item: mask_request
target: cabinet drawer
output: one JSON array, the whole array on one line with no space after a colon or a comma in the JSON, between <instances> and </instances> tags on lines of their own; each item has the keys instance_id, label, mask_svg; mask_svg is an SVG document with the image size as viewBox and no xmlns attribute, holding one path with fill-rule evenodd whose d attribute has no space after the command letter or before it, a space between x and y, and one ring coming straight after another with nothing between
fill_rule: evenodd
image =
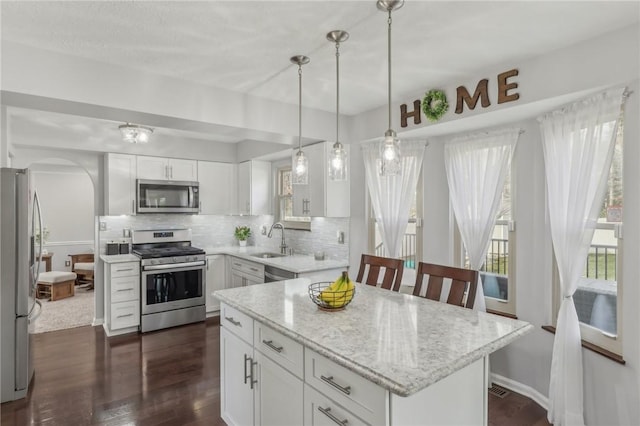
<instances>
[{"instance_id":1,"label":"cabinet drawer","mask_svg":"<svg viewBox=\"0 0 640 426\"><path fill-rule=\"evenodd\" d=\"M263 282L264 278L264 265L235 257L231 257L231 266L233 270L246 273L254 276L258 278Z\"/></svg>"},{"instance_id":2,"label":"cabinet drawer","mask_svg":"<svg viewBox=\"0 0 640 426\"><path fill-rule=\"evenodd\" d=\"M303 371L304 353L303 346L299 343L284 335L256 321L254 324L254 347L268 357L292 373L299 378L303 379Z\"/></svg>"},{"instance_id":3,"label":"cabinet drawer","mask_svg":"<svg viewBox=\"0 0 640 426\"><path fill-rule=\"evenodd\" d=\"M138 276L140 272L140 266L139 262L126 262L122 263L116 263L110 265L110 277L113 278L127 276Z\"/></svg>"},{"instance_id":4,"label":"cabinet drawer","mask_svg":"<svg viewBox=\"0 0 640 426\"><path fill-rule=\"evenodd\" d=\"M221 304L220 319L221 326L225 327L229 331L233 333L251 345L253 344L253 320L248 316L234 308L224 304Z\"/></svg>"},{"instance_id":5,"label":"cabinet drawer","mask_svg":"<svg viewBox=\"0 0 640 426\"><path fill-rule=\"evenodd\" d=\"M304 424L311 426L335 426L336 423L350 426L371 425L360 419L348 410L320 393L305 383L304 390ZM378 424L385 424L384 421Z\"/></svg>"},{"instance_id":6,"label":"cabinet drawer","mask_svg":"<svg viewBox=\"0 0 640 426\"><path fill-rule=\"evenodd\" d=\"M140 325L140 305L138 300L130 301L111 304L111 329L113 330Z\"/></svg>"},{"instance_id":7,"label":"cabinet drawer","mask_svg":"<svg viewBox=\"0 0 640 426\"><path fill-rule=\"evenodd\" d=\"M127 277L122 277L112 278L110 283L111 291L111 302L120 302L138 300L140 299L140 282L138 276L129 276Z\"/></svg>"},{"instance_id":8,"label":"cabinet drawer","mask_svg":"<svg viewBox=\"0 0 640 426\"><path fill-rule=\"evenodd\" d=\"M344 367L339 365L325 357L306 348L305 353L305 381L331 399L352 411L357 416L373 424L378 424L384 418L386 403L386 391L381 387Z\"/></svg>"}]
</instances>

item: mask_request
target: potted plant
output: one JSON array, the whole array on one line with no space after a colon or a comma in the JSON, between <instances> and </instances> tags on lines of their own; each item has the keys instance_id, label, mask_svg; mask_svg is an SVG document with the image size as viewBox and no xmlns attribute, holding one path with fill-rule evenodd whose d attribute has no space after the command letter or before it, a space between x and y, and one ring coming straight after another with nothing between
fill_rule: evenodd
<instances>
[{"instance_id":1,"label":"potted plant","mask_svg":"<svg viewBox=\"0 0 640 426\"><path fill-rule=\"evenodd\" d=\"M251 229L247 226L238 226L235 228L234 235L235 237L238 241L240 246L246 246L247 240L251 235Z\"/></svg>"}]
</instances>

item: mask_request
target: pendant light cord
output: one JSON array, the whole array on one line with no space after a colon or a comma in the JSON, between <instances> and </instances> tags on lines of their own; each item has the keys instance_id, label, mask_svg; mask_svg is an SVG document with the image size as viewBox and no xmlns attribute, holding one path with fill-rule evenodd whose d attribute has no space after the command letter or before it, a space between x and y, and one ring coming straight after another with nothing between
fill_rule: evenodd
<instances>
[{"instance_id":1,"label":"pendant light cord","mask_svg":"<svg viewBox=\"0 0 640 426\"><path fill-rule=\"evenodd\" d=\"M336 79L337 83L336 88L336 143L339 143L339 113L340 109L339 94L339 55L340 57L339 48L339 42L336 42Z\"/></svg>"},{"instance_id":2,"label":"pendant light cord","mask_svg":"<svg viewBox=\"0 0 640 426\"><path fill-rule=\"evenodd\" d=\"M301 120L301 116L302 94L302 67L300 63L298 66L299 67L298 71L299 77L299 149L298 153L302 152L301 151L301 127L302 129Z\"/></svg>"},{"instance_id":3,"label":"pendant light cord","mask_svg":"<svg viewBox=\"0 0 640 426\"><path fill-rule=\"evenodd\" d=\"M392 74L391 65L391 27L392 23L391 12L391 7L388 10L389 17L388 15L388 125L388 129L391 130L392 126L391 121L392 123L391 102L391 72Z\"/></svg>"}]
</instances>

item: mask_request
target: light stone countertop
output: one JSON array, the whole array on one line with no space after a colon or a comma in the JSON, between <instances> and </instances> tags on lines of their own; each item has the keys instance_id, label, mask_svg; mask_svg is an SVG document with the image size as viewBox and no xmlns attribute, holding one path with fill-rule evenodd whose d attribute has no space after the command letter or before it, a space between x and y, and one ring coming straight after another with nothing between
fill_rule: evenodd
<instances>
[{"instance_id":1,"label":"light stone countertop","mask_svg":"<svg viewBox=\"0 0 640 426\"><path fill-rule=\"evenodd\" d=\"M343 311L329 312L319 310L308 296L309 278L295 279L252 286L220 290L213 293L218 299L371 381L401 396L409 396L479 359L505 346L533 329L532 325L526 322L467 309L356 283L356 293L351 303Z\"/></svg>"},{"instance_id":2,"label":"light stone countertop","mask_svg":"<svg viewBox=\"0 0 640 426\"><path fill-rule=\"evenodd\" d=\"M108 264L116 263L131 262L139 262L140 258L137 256L132 254L128 254L110 255L101 254L100 257L101 260Z\"/></svg>"},{"instance_id":3,"label":"light stone countertop","mask_svg":"<svg viewBox=\"0 0 640 426\"><path fill-rule=\"evenodd\" d=\"M292 272L297 273L315 272L329 269L344 268L349 266L348 259L340 260L326 258L320 261L315 260L313 255L294 254L293 256L289 256L269 258L261 258L252 256L252 254L267 252L274 252L274 250L269 248L252 246L245 247L233 246L222 247L206 248L205 250L208 255L217 254L222 254L236 256L251 261L272 266Z\"/></svg>"}]
</instances>

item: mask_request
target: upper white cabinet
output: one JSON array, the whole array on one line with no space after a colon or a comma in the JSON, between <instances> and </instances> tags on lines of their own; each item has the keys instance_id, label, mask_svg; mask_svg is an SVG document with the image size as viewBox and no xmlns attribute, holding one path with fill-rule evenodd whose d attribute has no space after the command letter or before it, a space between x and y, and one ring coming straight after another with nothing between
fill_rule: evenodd
<instances>
[{"instance_id":1,"label":"upper white cabinet","mask_svg":"<svg viewBox=\"0 0 640 426\"><path fill-rule=\"evenodd\" d=\"M202 161L198 161L197 167L198 173L200 205L200 214L212 214L223 215L235 213L237 204L237 174L236 170L237 166L233 164L225 163Z\"/></svg>"},{"instance_id":2,"label":"upper white cabinet","mask_svg":"<svg viewBox=\"0 0 640 426\"><path fill-rule=\"evenodd\" d=\"M271 162L263 161L252 160L238 164L238 213L250 215L267 215L272 214L271 205Z\"/></svg>"},{"instance_id":3,"label":"upper white cabinet","mask_svg":"<svg viewBox=\"0 0 640 426\"><path fill-rule=\"evenodd\" d=\"M136 156L132 155L108 153L105 156L105 215L130 215L135 214L136 186Z\"/></svg>"},{"instance_id":4,"label":"upper white cabinet","mask_svg":"<svg viewBox=\"0 0 640 426\"><path fill-rule=\"evenodd\" d=\"M293 216L332 217L350 217L350 181L332 181L329 176L328 169L328 161L333 142L324 142L304 147L303 150L309 159L308 185L293 185ZM350 145L343 145L348 154L346 162L349 162ZM292 153L292 160L295 156L297 151L295 148ZM346 170L350 170L348 163Z\"/></svg>"},{"instance_id":5,"label":"upper white cabinet","mask_svg":"<svg viewBox=\"0 0 640 426\"><path fill-rule=\"evenodd\" d=\"M185 181L198 181L198 165L196 160L190 160L145 156L137 156L137 175L138 179L164 180Z\"/></svg>"}]
</instances>

